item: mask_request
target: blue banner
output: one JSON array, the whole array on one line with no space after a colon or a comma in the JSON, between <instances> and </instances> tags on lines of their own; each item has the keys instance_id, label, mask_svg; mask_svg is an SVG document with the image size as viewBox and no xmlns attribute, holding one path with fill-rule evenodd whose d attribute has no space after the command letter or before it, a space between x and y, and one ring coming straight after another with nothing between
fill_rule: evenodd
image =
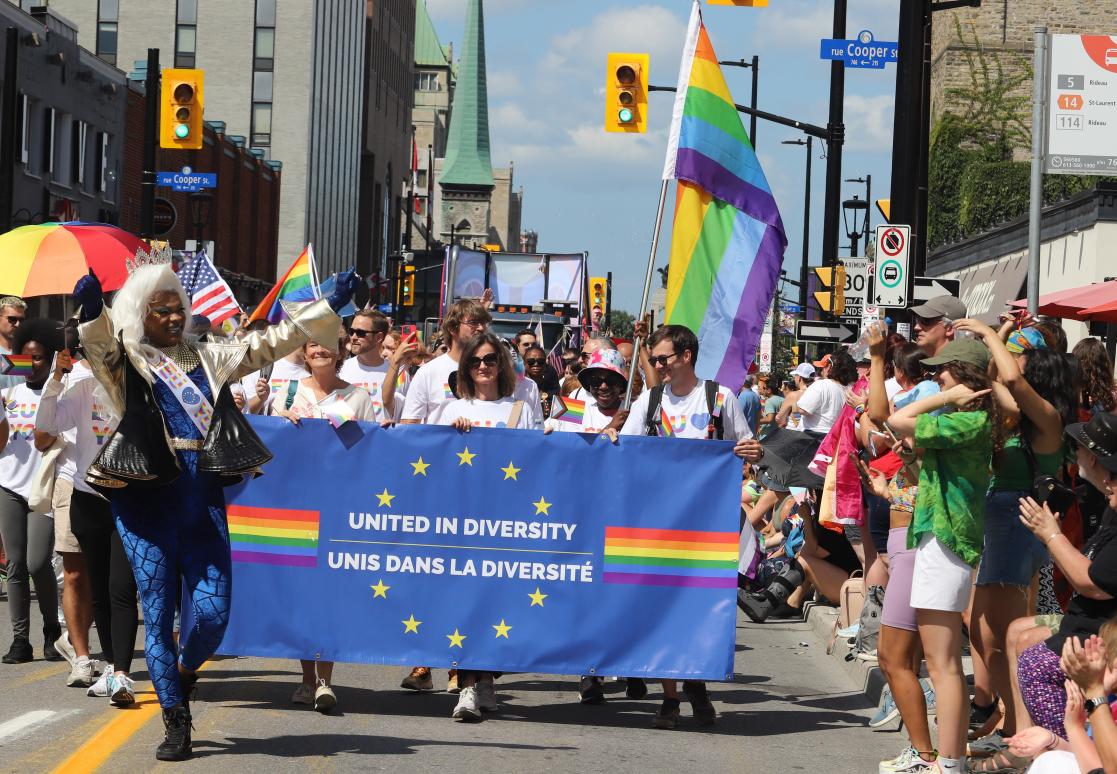
<instances>
[{"instance_id":1,"label":"blue banner","mask_svg":"<svg viewBox=\"0 0 1117 774\"><path fill-rule=\"evenodd\" d=\"M732 676L736 614L735 599L741 468L729 442L622 437L619 446L592 435L483 428L465 434L448 427L402 426L385 429L351 421L336 429L324 420L304 420L298 427L278 418L252 417L252 423L275 456L263 476L226 491L234 565L231 619L221 654L504 671L725 680Z\"/></svg>"}]
</instances>

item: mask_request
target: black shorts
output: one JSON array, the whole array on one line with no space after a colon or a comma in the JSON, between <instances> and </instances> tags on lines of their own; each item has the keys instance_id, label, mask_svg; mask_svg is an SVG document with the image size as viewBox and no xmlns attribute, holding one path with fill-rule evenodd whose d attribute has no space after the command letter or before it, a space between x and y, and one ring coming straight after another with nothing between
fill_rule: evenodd
<instances>
[{"instance_id":1,"label":"black shorts","mask_svg":"<svg viewBox=\"0 0 1117 774\"><path fill-rule=\"evenodd\" d=\"M816 520L813 525L818 546L829 553L825 560L838 567L850 575L854 572L862 569L861 562L844 534L820 526Z\"/></svg>"}]
</instances>

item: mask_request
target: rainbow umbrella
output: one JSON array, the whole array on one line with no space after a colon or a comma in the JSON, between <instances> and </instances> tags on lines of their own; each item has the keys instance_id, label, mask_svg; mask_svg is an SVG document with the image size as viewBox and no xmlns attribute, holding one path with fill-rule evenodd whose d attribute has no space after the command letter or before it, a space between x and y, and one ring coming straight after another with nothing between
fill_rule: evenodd
<instances>
[{"instance_id":1,"label":"rainbow umbrella","mask_svg":"<svg viewBox=\"0 0 1117 774\"><path fill-rule=\"evenodd\" d=\"M106 292L119 289L128 277L125 261L134 257L137 250L148 250L147 244L132 234L112 225L73 221L22 226L0 236L0 294L27 297L71 293L78 279L93 269Z\"/></svg>"}]
</instances>

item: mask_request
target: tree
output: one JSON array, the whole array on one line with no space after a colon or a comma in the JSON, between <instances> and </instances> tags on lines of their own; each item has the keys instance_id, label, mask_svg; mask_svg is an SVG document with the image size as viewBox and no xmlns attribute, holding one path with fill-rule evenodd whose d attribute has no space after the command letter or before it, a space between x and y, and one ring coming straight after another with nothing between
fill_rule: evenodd
<instances>
[{"instance_id":1,"label":"tree","mask_svg":"<svg viewBox=\"0 0 1117 774\"><path fill-rule=\"evenodd\" d=\"M614 308L611 311L609 335L619 338L632 338L634 331L634 316L630 313L624 310Z\"/></svg>"}]
</instances>

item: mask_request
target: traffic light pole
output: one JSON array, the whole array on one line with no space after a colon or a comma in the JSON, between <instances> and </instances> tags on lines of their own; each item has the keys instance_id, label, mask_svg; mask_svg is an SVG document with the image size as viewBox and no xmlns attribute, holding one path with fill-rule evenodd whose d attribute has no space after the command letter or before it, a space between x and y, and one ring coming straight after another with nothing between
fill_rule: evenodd
<instances>
[{"instance_id":1,"label":"traffic light pole","mask_svg":"<svg viewBox=\"0 0 1117 774\"><path fill-rule=\"evenodd\" d=\"M839 241L839 212L841 196L841 170L844 139L844 61L832 60L831 67L828 135L825 139L827 146L827 162L826 169L822 247L823 264L831 268L831 276L837 276ZM834 0L833 39L845 40L846 32L847 0ZM838 316L834 306L835 290L833 282L830 289L831 297L831 315Z\"/></svg>"},{"instance_id":2,"label":"traffic light pole","mask_svg":"<svg viewBox=\"0 0 1117 774\"><path fill-rule=\"evenodd\" d=\"M159 48L149 48L148 52L145 88L145 117L143 145L140 230L142 238L154 239L154 206L156 183L156 152L159 111L160 89Z\"/></svg>"}]
</instances>

